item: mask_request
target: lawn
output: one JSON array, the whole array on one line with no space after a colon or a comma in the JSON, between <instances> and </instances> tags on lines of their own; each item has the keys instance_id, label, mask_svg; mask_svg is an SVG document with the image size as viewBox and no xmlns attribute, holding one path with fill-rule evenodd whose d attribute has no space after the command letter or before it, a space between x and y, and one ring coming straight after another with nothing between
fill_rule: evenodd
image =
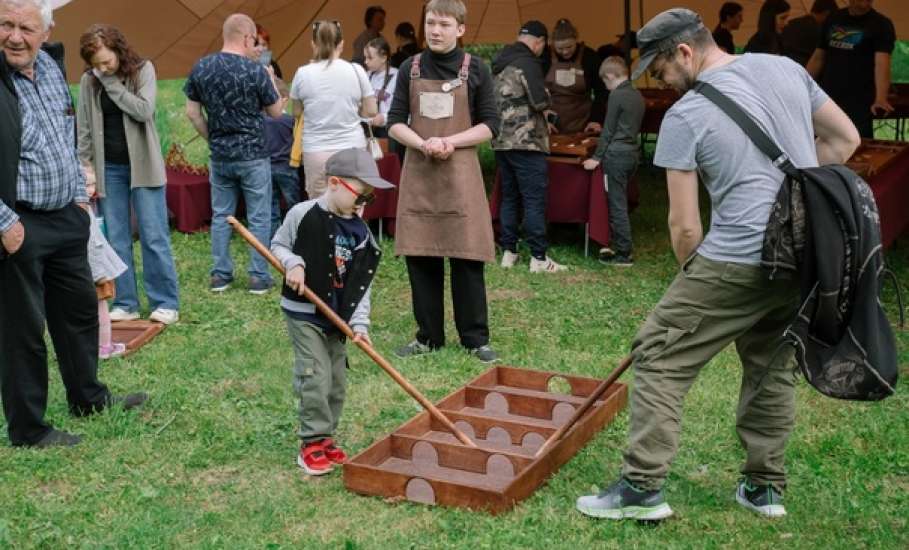
<instances>
[{"instance_id":1,"label":"lawn","mask_svg":"<svg viewBox=\"0 0 909 550\"><path fill-rule=\"evenodd\" d=\"M574 498L610 481L618 472L627 431L627 412L600 434L527 501L503 516L390 502L347 493L339 473L320 480L306 478L295 465L295 405L291 387L291 356L276 292L256 298L237 288L218 296L207 292L209 235L172 234L182 293L182 320L135 356L103 363L100 373L115 391L146 389L153 397L146 409L132 413L111 411L89 420L70 419L53 359L48 417L56 426L85 436L83 444L70 450L31 451L0 446L0 548L177 548L771 548L904 548L909 546L909 399L905 390L880 404L845 403L822 397L802 383L798 390L799 421L787 452L792 486L787 493L788 517L772 522L756 517L734 505L733 492L743 454L733 431L740 369L733 350L728 348L706 367L687 399L682 447L668 481L668 498L677 516L657 527L589 520L574 512ZM534 277L522 269L487 268L493 344L508 364L604 377L627 351L631 338L676 271L665 230L666 196L661 174L645 168L642 174L642 206L632 215L638 261L632 270L609 270L582 255L579 227L554 227L554 257L573 266L568 274ZM356 453L418 412L416 404L360 352L352 348L347 406L337 439ZM386 255L375 284L373 341L384 355L410 338L414 329L405 267L385 241ZM399 370L435 401L486 369L453 345L429 357L396 363ZM905 239L887 255L901 282L909 282L909 248ZM908 363L909 333L898 332L902 365ZM893 291L883 294L891 318L897 318ZM244 258L245 247L235 238L234 258Z\"/></svg>"}]
</instances>

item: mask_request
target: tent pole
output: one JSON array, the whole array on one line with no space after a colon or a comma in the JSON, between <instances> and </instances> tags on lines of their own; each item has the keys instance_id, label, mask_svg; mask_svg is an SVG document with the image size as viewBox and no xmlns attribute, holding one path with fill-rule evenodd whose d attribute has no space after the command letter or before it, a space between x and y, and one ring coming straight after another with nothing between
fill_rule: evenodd
<instances>
[{"instance_id":1,"label":"tent pole","mask_svg":"<svg viewBox=\"0 0 909 550\"><path fill-rule=\"evenodd\" d=\"M631 0L624 0L624 26L623 47L625 55L626 66L631 67L631 38L630 34L631 28Z\"/></svg>"}]
</instances>

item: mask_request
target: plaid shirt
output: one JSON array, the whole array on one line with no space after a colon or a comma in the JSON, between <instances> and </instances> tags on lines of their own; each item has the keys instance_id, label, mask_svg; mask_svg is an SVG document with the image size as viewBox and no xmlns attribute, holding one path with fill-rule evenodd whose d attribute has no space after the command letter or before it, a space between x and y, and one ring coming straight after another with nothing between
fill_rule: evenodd
<instances>
[{"instance_id":1,"label":"plaid shirt","mask_svg":"<svg viewBox=\"0 0 909 550\"><path fill-rule=\"evenodd\" d=\"M40 51L34 65L34 80L29 79L19 72L15 72L12 76L19 99L22 122L21 149L19 161L17 185L17 201L35 210L57 210L73 202L88 202L84 177L78 160L75 139L75 114L68 87L57 65L47 53ZM19 218L14 211L0 202L0 231L7 231Z\"/></svg>"}]
</instances>

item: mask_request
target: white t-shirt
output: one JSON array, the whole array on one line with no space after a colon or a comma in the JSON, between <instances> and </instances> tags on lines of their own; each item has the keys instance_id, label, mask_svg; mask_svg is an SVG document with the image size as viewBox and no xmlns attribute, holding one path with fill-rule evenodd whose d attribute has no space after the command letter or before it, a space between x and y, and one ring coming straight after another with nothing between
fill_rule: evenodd
<instances>
[{"instance_id":1,"label":"white t-shirt","mask_svg":"<svg viewBox=\"0 0 909 550\"><path fill-rule=\"evenodd\" d=\"M372 87L376 95L379 113L387 117L395 92L397 72L396 68L390 67L389 69L387 86L385 83L386 76L384 70L370 73L369 76ZM384 84L385 86L383 97L378 97Z\"/></svg>"},{"instance_id":2,"label":"white t-shirt","mask_svg":"<svg viewBox=\"0 0 909 550\"><path fill-rule=\"evenodd\" d=\"M374 96L373 89L363 68L341 59L313 62L298 69L291 84L290 99L302 101L304 110L303 152L331 151L352 148L366 148L366 141L358 113L362 98Z\"/></svg>"}]
</instances>

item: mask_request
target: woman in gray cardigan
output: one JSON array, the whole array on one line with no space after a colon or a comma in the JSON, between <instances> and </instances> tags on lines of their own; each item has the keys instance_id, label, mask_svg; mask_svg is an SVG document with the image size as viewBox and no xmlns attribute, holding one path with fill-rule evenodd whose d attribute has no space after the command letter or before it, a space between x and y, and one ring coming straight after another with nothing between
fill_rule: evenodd
<instances>
[{"instance_id":1,"label":"woman in gray cardigan","mask_svg":"<svg viewBox=\"0 0 909 550\"><path fill-rule=\"evenodd\" d=\"M151 62L140 58L130 46L120 31L108 25L92 25L80 39L80 53L88 68L81 78L78 120L78 146L80 158L94 166L97 177L97 190L111 245L128 267L127 271L116 279L116 294L111 312L111 320L131 320L139 318L139 302L133 257L130 204L135 213L138 224L145 288L151 311L150 320L171 324L178 320L179 301L177 277L171 247L165 196L165 168L154 120L157 85L155 70Z\"/></svg>"}]
</instances>

